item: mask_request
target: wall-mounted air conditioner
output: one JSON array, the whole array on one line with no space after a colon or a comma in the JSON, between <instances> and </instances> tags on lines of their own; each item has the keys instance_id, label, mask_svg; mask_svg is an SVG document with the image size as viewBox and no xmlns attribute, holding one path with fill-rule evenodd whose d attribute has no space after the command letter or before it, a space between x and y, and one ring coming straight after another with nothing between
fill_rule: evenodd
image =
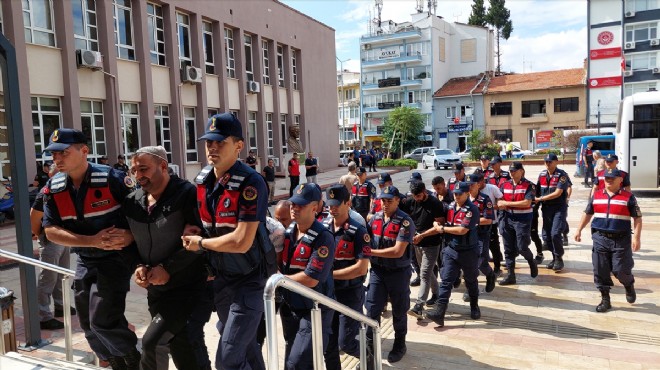
<instances>
[{"instance_id":1,"label":"wall-mounted air conditioner","mask_svg":"<svg viewBox=\"0 0 660 370\"><path fill-rule=\"evenodd\" d=\"M624 71L623 74L624 77L628 77L633 76L633 71L631 70L627 71Z\"/></svg>"},{"instance_id":2,"label":"wall-mounted air conditioner","mask_svg":"<svg viewBox=\"0 0 660 370\"><path fill-rule=\"evenodd\" d=\"M660 73L660 69L659 67L655 67L652 69L652 73L654 74L658 74Z\"/></svg>"},{"instance_id":3,"label":"wall-mounted air conditioner","mask_svg":"<svg viewBox=\"0 0 660 370\"><path fill-rule=\"evenodd\" d=\"M198 68L190 66L185 66L185 67L182 71L182 81L194 84L198 84L202 82L202 72L200 68Z\"/></svg>"},{"instance_id":4,"label":"wall-mounted air conditioner","mask_svg":"<svg viewBox=\"0 0 660 370\"><path fill-rule=\"evenodd\" d=\"M628 18L633 17L635 16L635 12L633 11L627 11L629 12L625 12L625 17Z\"/></svg>"},{"instance_id":5,"label":"wall-mounted air conditioner","mask_svg":"<svg viewBox=\"0 0 660 370\"><path fill-rule=\"evenodd\" d=\"M660 39L651 39L650 41L650 45L653 46L659 46L660 44Z\"/></svg>"},{"instance_id":6,"label":"wall-mounted air conditioner","mask_svg":"<svg viewBox=\"0 0 660 370\"><path fill-rule=\"evenodd\" d=\"M253 81L247 81L247 89L248 93L259 93L260 91L260 86L259 82Z\"/></svg>"},{"instance_id":7,"label":"wall-mounted air conditioner","mask_svg":"<svg viewBox=\"0 0 660 370\"><path fill-rule=\"evenodd\" d=\"M76 52L76 62L78 68L85 68L97 70L102 68L102 56L100 52L90 50L78 49Z\"/></svg>"},{"instance_id":8,"label":"wall-mounted air conditioner","mask_svg":"<svg viewBox=\"0 0 660 370\"><path fill-rule=\"evenodd\" d=\"M371 48L371 44L364 44L363 47L364 50L370 50Z\"/></svg>"},{"instance_id":9,"label":"wall-mounted air conditioner","mask_svg":"<svg viewBox=\"0 0 660 370\"><path fill-rule=\"evenodd\" d=\"M628 50L630 49L634 49L635 47L635 42L626 42L624 45L624 49Z\"/></svg>"}]
</instances>

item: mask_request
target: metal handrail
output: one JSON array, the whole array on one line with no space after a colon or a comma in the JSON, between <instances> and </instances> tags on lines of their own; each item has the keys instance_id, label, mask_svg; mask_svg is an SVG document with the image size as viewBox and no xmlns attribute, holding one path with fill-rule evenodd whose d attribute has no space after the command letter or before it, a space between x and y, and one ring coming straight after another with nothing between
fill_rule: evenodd
<instances>
[{"instance_id":1,"label":"metal handrail","mask_svg":"<svg viewBox=\"0 0 660 370\"><path fill-rule=\"evenodd\" d=\"M71 314L71 303L70 278L75 276L75 271L68 269L32 258L4 250L0 249L0 255L16 261L56 272L63 275L62 282L62 291L64 320L65 342L65 353L67 361L73 361L72 335ZM0 354L5 354L4 334L0 332Z\"/></svg>"},{"instance_id":2,"label":"metal handrail","mask_svg":"<svg viewBox=\"0 0 660 370\"><path fill-rule=\"evenodd\" d=\"M319 370L324 369L324 361L323 352L318 350L322 347L321 311L317 305L320 304L339 312L361 323L360 332L360 369L367 369L366 326L371 326L373 333L374 369L382 370L381 347L381 337L380 326L378 322L326 296L279 273L270 277L265 286L264 295L266 330L268 346L268 360L267 369L272 370L278 370L278 362L277 327L276 320L275 293L277 288L281 287L304 296L314 302L314 307L311 311L313 354L314 369Z\"/></svg>"}]
</instances>

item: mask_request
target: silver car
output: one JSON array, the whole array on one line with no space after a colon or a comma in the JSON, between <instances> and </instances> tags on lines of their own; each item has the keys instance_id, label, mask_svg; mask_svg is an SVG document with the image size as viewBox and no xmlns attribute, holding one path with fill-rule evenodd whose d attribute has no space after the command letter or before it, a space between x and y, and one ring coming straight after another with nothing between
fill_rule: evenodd
<instances>
[{"instance_id":1,"label":"silver car","mask_svg":"<svg viewBox=\"0 0 660 370\"><path fill-rule=\"evenodd\" d=\"M432 166L436 169L440 169L441 167L448 168L452 168L455 164L462 163L461 157L453 151L449 149L436 149L428 151L422 158L422 165L424 169L426 169Z\"/></svg>"}]
</instances>

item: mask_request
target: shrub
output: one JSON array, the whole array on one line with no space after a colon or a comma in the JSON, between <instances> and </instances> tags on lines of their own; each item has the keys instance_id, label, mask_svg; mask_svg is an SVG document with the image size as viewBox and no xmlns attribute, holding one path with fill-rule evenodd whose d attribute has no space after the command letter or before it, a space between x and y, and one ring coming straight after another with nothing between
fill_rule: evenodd
<instances>
[{"instance_id":1,"label":"shrub","mask_svg":"<svg viewBox=\"0 0 660 370\"><path fill-rule=\"evenodd\" d=\"M537 151L536 150L536 154L542 155L553 154L560 156L561 154L561 149L556 149L556 148L554 149L541 149Z\"/></svg>"},{"instance_id":2,"label":"shrub","mask_svg":"<svg viewBox=\"0 0 660 370\"><path fill-rule=\"evenodd\" d=\"M407 167L412 170L412 169L416 169L418 165L417 161L413 159L383 159L379 161L378 162L378 166L381 167Z\"/></svg>"}]
</instances>

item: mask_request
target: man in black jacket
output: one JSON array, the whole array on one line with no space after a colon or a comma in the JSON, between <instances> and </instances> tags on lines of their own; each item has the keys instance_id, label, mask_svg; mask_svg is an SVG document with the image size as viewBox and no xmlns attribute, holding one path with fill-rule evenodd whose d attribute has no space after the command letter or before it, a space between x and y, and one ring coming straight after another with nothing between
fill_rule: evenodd
<instances>
[{"instance_id":1,"label":"man in black jacket","mask_svg":"<svg viewBox=\"0 0 660 370\"><path fill-rule=\"evenodd\" d=\"M131 160L131 171L140 185L140 189L130 194L124 201L122 205L138 248L139 260L134 276L136 284L147 289L149 310L152 320L142 339L143 352L140 365L143 370L167 368L168 356L156 356L156 348L164 346L169 347L173 360L177 368L190 368L191 364L196 364L194 352L189 340L186 325L193 309L200 300L206 277L201 254L190 252L184 249L181 242L181 237L186 230L201 230L201 223L197 210L195 185L178 177L169 177L166 150L161 146L148 146L138 150Z\"/></svg>"}]
</instances>

